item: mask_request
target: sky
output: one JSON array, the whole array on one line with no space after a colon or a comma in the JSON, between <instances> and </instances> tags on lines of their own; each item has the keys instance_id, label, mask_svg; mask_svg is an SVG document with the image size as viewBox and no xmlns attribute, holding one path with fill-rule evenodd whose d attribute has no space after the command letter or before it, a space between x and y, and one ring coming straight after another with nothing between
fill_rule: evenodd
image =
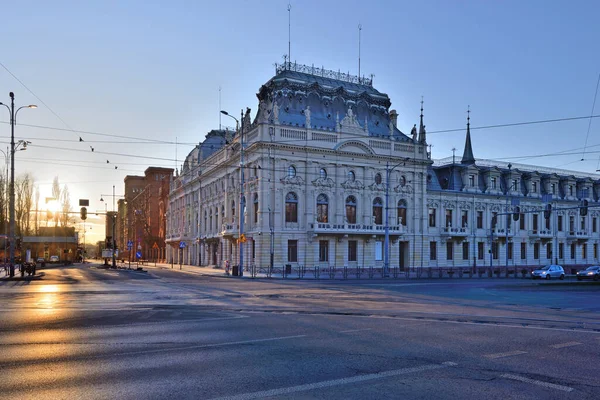
<instances>
[{"instance_id":1,"label":"sky","mask_svg":"<svg viewBox=\"0 0 600 400\"><path fill-rule=\"evenodd\" d=\"M398 114L398 127L407 134L419 118L421 98L433 159L463 155L467 110L470 106L474 157L590 172L600 169L600 118L477 130L481 126L600 115L600 103L592 111L600 70L600 54L598 50L600 1L411 1L357 0L165 1L29 1L2 4L2 40L0 46L0 102L9 103L8 92L15 92L15 106L38 104L37 110L23 109L18 115L14 139L32 141L27 150L15 153L16 175L30 173L39 187L42 199L51 195L52 179L57 176L61 185L67 185L76 212L79 199L89 199L87 230L88 242L104 239L103 221L92 213L112 209L113 184L118 201L125 175L141 175L148 166L178 167L209 130L219 128L219 107L235 115L245 106L257 111L256 93L275 73L274 63L280 63L288 50L288 15L291 22L291 61L358 74L358 28L361 24L361 74L374 74L374 88L388 94ZM9 113L0 106L0 150L10 145ZM223 116L222 125L233 126L234 122Z\"/></svg>"}]
</instances>

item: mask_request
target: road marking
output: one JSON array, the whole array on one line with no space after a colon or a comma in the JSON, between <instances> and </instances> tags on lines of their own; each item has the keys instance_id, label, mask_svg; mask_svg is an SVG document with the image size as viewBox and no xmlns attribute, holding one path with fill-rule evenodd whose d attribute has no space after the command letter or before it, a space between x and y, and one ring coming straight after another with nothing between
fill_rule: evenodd
<instances>
[{"instance_id":1,"label":"road marking","mask_svg":"<svg viewBox=\"0 0 600 400\"><path fill-rule=\"evenodd\" d=\"M231 396L227 396L213 399L214 400L247 400L268 397L288 395L300 392L337 386L397 376L420 372L435 370L456 366L457 364L453 362L445 362L441 364L430 364L417 367L405 368L370 374L318 382L314 383L269 390L256 392L246 393Z\"/></svg>"},{"instance_id":2,"label":"road marking","mask_svg":"<svg viewBox=\"0 0 600 400\"><path fill-rule=\"evenodd\" d=\"M497 353L484 355L484 357L491 359L494 359L507 357L525 354L528 352L518 350L509 352L501 353Z\"/></svg>"},{"instance_id":3,"label":"road marking","mask_svg":"<svg viewBox=\"0 0 600 400\"><path fill-rule=\"evenodd\" d=\"M583 344L579 342L568 342L566 343L550 345L549 347L551 347L557 349L566 347L570 347L575 346Z\"/></svg>"},{"instance_id":4,"label":"road marking","mask_svg":"<svg viewBox=\"0 0 600 400\"><path fill-rule=\"evenodd\" d=\"M351 330L339 331L339 333L350 333L354 332L369 331L371 330L371 328L368 328L364 329L357 329Z\"/></svg>"},{"instance_id":5,"label":"road marking","mask_svg":"<svg viewBox=\"0 0 600 400\"><path fill-rule=\"evenodd\" d=\"M509 374L505 374L500 376L503 378L510 379L532 384L544 387L550 388L567 392L570 392L574 390L573 388L556 384L551 383L527 378L516 375Z\"/></svg>"}]
</instances>

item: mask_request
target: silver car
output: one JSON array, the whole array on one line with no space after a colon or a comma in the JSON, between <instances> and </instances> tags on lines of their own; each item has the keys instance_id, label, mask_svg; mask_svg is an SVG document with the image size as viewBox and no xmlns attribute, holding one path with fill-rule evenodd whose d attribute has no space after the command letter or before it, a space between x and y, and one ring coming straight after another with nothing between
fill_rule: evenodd
<instances>
[{"instance_id":1,"label":"silver car","mask_svg":"<svg viewBox=\"0 0 600 400\"><path fill-rule=\"evenodd\" d=\"M589 279L596 281L600 279L600 266L591 266L586 269L581 271L577 271L577 278L578 280Z\"/></svg>"},{"instance_id":2,"label":"silver car","mask_svg":"<svg viewBox=\"0 0 600 400\"><path fill-rule=\"evenodd\" d=\"M559 265L548 265L539 269L532 271L531 276L533 280L537 278L550 280L551 278L555 278L564 279L565 275L563 267Z\"/></svg>"}]
</instances>

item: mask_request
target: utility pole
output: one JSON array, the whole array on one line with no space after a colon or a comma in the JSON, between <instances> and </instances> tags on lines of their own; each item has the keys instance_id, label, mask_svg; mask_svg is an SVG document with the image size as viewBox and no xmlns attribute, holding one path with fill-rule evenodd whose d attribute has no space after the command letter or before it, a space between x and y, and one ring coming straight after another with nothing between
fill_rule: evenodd
<instances>
[{"instance_id":1,"label":"utility pole","mask_svg":"<svg viewBox=\"0 0 600 400\"><path fill-rule=\"evenodd\" d=\"M240 147L240 213L239 217L240 221L239 236L239 269L238 273L241 278L243 275L243 265L244 252L243 254L245 236L244 238L244 212L245 208L244 185L244 117L244 113L242 108L241 112Z\"/></svg>"}]
</instances>

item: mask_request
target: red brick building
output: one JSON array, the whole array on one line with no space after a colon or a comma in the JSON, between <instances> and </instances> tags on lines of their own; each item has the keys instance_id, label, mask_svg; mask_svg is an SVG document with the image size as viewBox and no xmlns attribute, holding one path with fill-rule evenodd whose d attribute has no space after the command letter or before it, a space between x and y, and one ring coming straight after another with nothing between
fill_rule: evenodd
<instances>
[{"instance_id":1,"label":"red brick building","mask_svg":"<svg viewBox=\"0 0 600 400\"><path fill-rule=\"evenodd\" d=\"M125 198L118 203L117 222L117 241L120 252L120 258L134 260L136 251L141 251L143 259L155 260L165 260L166 207L170 185L174 169L169 168L155 167L150 167L145 170L144 176L126 176L124 180L125 186ZM131 251L126 250L128 241L134 243Z\"/></svg>"}]
</instances>

